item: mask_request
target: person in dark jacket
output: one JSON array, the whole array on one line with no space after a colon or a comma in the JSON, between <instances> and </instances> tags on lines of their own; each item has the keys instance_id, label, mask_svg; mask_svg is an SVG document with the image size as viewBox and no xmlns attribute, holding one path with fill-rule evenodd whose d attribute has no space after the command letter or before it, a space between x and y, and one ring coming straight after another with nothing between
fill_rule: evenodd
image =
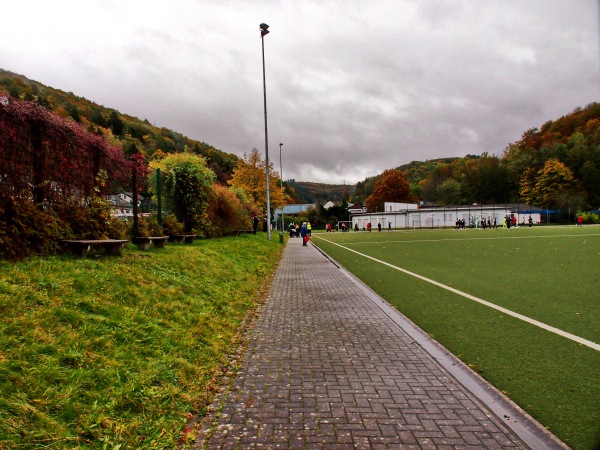
<instances>
[{"instance_id":1,"label":"person in dark jacket","mask_svg":"<svg viewBox=\"0 0 600 450\"><path fill-rule=\"evenodd\" d=\"M300 232L302 239L302 244L303 246L307 246L307 240L308 232L306 222L303 222L302 226L301 227Z\"/></svg>"}]
</instances>

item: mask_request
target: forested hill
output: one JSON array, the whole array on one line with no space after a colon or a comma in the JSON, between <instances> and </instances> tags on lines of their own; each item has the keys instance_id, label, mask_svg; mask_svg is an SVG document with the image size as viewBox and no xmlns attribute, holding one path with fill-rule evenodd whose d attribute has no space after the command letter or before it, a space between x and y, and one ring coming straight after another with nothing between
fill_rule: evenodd
<instances>
[{"instance_id":1,"label":"forested hill","mask_svg":"<svg viewBox=\"0 0 600 450\"><path fill-rule=\"evenodd\" d=\"M221 183L226 183L237 163L238 156L217 149L204 142L193 140L179 133L166 128L155 127L146 119L142 120L103 106L71 93L49 87L20 75L0 69L0 88L8 92L12 97L39 103L63 117L69 117L95 133L103 135L111 142L119 144L125 153L139 152L150 158L156 152L172 153L188 151L204 156Z\"/></svg>"},{"instance_id":2,"label":"forested hill","mask_svg":"<svg viewBox=\"0 0 600 450\"><path fill-rule=\"evenodd\" d=\"M443 205L473 203L497 203L520 202L543 207L564 209L568 207L575 209L599 208L600 204L600 104L593 103L555 120L549 120L539 128L532 128L524 132L520 140L507 146L502 155L470 155L460 158L446 158L424 161L416 161L397 167L405 173L414 193L422 200ZM372 193L374 184L379 179L379 175L367 178L356 185L356 199L364 200Z\"/></svg>"},{"instance_id":3,"label":"forested hill","mask_svg":"<svg viewBox=\"0 0 600 450\"><path fill-rule=\"evenodd\" d=\"M319 183L297 181L292 179L285 182L287 186L292 188L285 191L291 195L296 203L314 203L323 205L329 201L336 202L347 202L353 194L354 186L348 185L338 185Z\"/></svg>"}]
</instances>

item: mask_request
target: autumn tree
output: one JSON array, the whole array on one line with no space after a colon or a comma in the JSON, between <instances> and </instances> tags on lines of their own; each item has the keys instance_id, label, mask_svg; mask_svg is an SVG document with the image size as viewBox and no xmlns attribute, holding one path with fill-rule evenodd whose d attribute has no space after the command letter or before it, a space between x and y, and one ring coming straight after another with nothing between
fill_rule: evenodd
<instances>
[{"instance_id":1,"label":"autumn tree","mask_svg":"<svg viewBox=\"0 0 600 450\"><path fill-rule=\"evenodd\" d=\"M242 189L246 194L249 200L266 211L266 162L255 147L249 154L245 153L238 163L228 184L234 187ZM270 205L272 212L276 208L281 207L284 203L284 195L280 187L280 178L278 173L274 171L272 162L269 163Z\"/></svg>"},{"instance_id":2,"label":"autumn tree","mask_svg":"<svg viewBox=\"0 0 600 450\"><path fill-rule=\"evenodd\" d=\"M538 200L544 205L552 207L559 206L563 206L564 200L572 195L575 182L573 175L570 169L557 159L551 159L546 162L543 169L539 171L535 188Z\"/></svg>"},{"instance_id":3,"label":"autumn tree","mask_svg":"<svg viewBox=\"0 0 600 450\"><path fill-rule=\"evenodd\" d=\"M487 203L500 203L508 200L507 189L507 174L505 169L500 163L500 158L494 155L490 155L484 152L480 157L472 159L463 158L464 164L460 171L454 170L454 177L460 176L460 179L463 197L462 202L471 203L475 202L484 204ZM456 161L452 166L459 165Z\"/></svg>"},{"instance_id":4,"label":"autumn tree","mask_svg":"<svg viewBox=\"0 0 600 450\"><path fill-rule=\"evenodd\" d=\"M216 237L232 233L236 230L246 229L250 229L251 223L249 212L242 201L243 197L233 188L228 188L214 183L207 210L208 221L205 233L207 237Z\"/></svg>"},{"instance_id":5,"label":"autumn tree","mask_svg":"<svg viewBox=\"0 0 600 450\"><path fill-rule=\"evenodd\" d=\"M438 193L437 198L439 203L443 205L454 205L463 203L462 187L460 182L452 178L448 178L441 183L438 189Z\"/></svg>"},{"instance_id":6,"label":"autumn tree","mask_svg":"<svg viewBox=\"0 0 600 450\"><path fill-rule=\"evenodd\" d=\"M383 172L380 179L374 184L373 192L366 200L367 207L368 211L383 211L384 206L384 202L413 202L418 199L412 194L409 183L406 179L406 174L396 169L390 169Z\"/></svg>"},{"instance_id":7,"label":"autumn tree","mask_svg":"<svg viewBox=\"0 0 600 450\"><path fill-rule=\"evenodd\" d=\"M520 186L519 191L521 198L525 203L529 205L533 205L538 203L536 188L536 171L531 168L527 168L523 173L520 180Z\"/></svg>"},{"instance_id":8,"label":"autumn tree","mask_svg":"<svg viewBox=\"0 0 600 450\"><path fill-rule=\"evenodd\" d=\"M157 170L161 168L161 180L164 187L163 194L165 209L174 213L179 221L184 224L184 232L189 233L202 233L202 228L205 224L205 213L212 191L212 185L216 178L214 172L207 167L205 161L202 157L188 153L167 154L163 159L157 159L150 162L151 173L150 178L150 189L155 195Z\"/></svg>"},{"instance_id":9,"label":"autumn tree","mask_svg":"<svg viewBox=\"0 0 600 450\"><path fill-rule=\"evenodd\" d=\"M576 190L576 181L571 170L560 161L556 159L549 159L541 170L534 174L531 169L525 171L521 178L520 191L522 198L528 203L548 207L562 207L570 203L581 203L581 199Z\"/></svg>"}]
</instances>

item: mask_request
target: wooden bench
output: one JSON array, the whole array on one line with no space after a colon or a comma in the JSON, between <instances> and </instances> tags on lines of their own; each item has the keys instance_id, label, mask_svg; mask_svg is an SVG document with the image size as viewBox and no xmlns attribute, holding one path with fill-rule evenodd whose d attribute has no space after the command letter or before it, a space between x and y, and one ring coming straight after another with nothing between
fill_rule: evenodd
<instances>
[{"instance_id":1,"label":"wooden bench","mask_svg":"<svg viewBox=\"0 0 600 450\"><path fill-rule=\"evenodd\" d=\"M151 244L158 248L164 248L166 244L169 237L167 236L154 236L152 237L136 237L132 239L132 242L137 245L140 250L147 250Z\"/></svg>"},{"instance_id":2,"label":"wooden bench","mask_svg":"<svg viewBox=\"0 0 600 450\"><path fill-rule=\"evenodd\" d=\"M168 237L169 242L178 243L191 243L195 240L196 236L197 235L173 235Z\"/></svg>"},{"instance_id":3,"label":"wooden bench","mask_svg":"<svg viewBox=\"0 0 600 450\"><path fill-rule=\"evenodd\" d=\"M108 255L121 255L123 247L130 241L126 240L105 239L103 240L64 240L62 241L70 252L81 257L85 257L92 248L103 247Z\"/></svg>"}]
</instances>

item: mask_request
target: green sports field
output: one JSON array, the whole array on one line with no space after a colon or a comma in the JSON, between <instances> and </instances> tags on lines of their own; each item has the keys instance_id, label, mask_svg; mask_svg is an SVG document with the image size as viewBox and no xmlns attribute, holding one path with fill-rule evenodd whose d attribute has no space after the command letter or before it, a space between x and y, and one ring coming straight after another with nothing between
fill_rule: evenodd
<instances>
[{"instance_id":1,"label":"green sports field","mask_svg":"<svg viewBox=\"0 0 600 450\"><path fill-rule=\"evenodd\" d=\"M312 242L359 278L424 330L498 388L571 447L578 449L600 448L600 301L600 226L569 227L542 227L487 230L420 230L313 234ZM506 310L494 309L494 304Z\"/></svg>"}]
</instances>

